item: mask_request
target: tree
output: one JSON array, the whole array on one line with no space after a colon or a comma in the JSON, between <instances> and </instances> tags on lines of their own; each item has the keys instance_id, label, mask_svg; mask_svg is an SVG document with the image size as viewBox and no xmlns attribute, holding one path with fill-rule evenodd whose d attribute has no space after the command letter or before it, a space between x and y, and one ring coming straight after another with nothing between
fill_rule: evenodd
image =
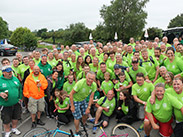
<instances>
[{"instance_id":1,"label":"tree","mask_svg":"<svg viewBox=\"0 0 183 137\"><path fill-rule=\"evenodd\" d=\"M37 31L37 36L40 37L41 37L42 33L43 33L47 32L47 28L43 28Z\"/></svg>"},{"instance_id":2,"label":"tree","mask_svg":"<svg viewBox=\"0 0 183 137\"><path fill-rule=\"evenodd\" d=\"M142 31L146 23L145 19L147 18L147 14L143 9L149 0L112 0L111 3L111 5L109 6L104 5L100 11L100 14L101 16L104 20L104 24L106 27L106 31L110 32L110 37L113 41L115 32L119 33L118 34L118 39L122 39L122 40L128 42L130 37L138 38L142 33Z\"/></svg>"},{"instance_id":3,"label":"tree","mask_svg":"<svg viewBox=\"0 0 183 137\"><path fill-rule=\"evenodd\" d=\"M181 15L178 15L174 18L171 20L170 21L168 27L168 28L179 27L183 27L183 14L179 14Z\"/></svg>"},{"instance_id":4,"label":"tree","mask_svg":"<svg viewBox=\"0 0 183 137\"><path fill-rule=\"evenodd\" d=\"M148 36L148 40L154 40L155 37L163 38L161 37L163 36L162 29L156 27L152 27L147 29L149 37ZM145 31L144 31L141 37L141 39L145 39L144 36Z\"/></svg>"},{"instance_id":5,"label":"tree","mask_svg":"<svg viewBox=\"0 0 183 137\"><path fill-rule=\"evenodd\" d=\"M23 49L30 50L31 50L37 47L37 39L35 35L27 28L25 28L19 27L21 28L17 28L12 34L10 38L12 44Z\"/></svg>"},{"instance_id":6,"label":"tree","mask_svg":"<svg viewBox=\"0 0 183 137\"><path fill-rule=\"evenodd\" d=\"M1 16L0 18L0 39L9 38L9 34L8 23L6 21L5 22Z\"/></svg>"}]
</instances>

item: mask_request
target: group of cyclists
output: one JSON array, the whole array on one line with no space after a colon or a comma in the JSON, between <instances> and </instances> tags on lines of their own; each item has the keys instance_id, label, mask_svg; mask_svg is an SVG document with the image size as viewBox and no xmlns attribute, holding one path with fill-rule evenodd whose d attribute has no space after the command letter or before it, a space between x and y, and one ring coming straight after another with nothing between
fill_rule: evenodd
<instances>
[{"instance_id":1,"label":"group of cyclists","mask_svg":"<svg viewBox=\"0 0 183 137\"><path fill-rule=\"evenodd\" d=\"M85 44L81 46L72 45L71 47L62 45L53 45L53 50L49 51L46 47L41 52L36 50L23 57L20 53L17 53L11 64L8 58L3 58L1 62L3 67L0 73L1 77L10 72L18 79L22 86L23 92L21 92L24 113L35 111L34 113L44 110L47 117L56 119L67 124L73 116L77 135L79 133L79 120L83 117L83 122L87 128L86 120L97 124L99 119L103 120L103 127L107 127L111 116L115 116L117 123L124 122L130 124L138 120L142 120L142 124L137 131L145 130L145 137L150 137L151 128L158 129L161 136L166 137L171 136L174 131L175 136L179 137L183 136L183 95L182 91L183 63L183 45L179 39L175 38L172 45L168 43L168 37L163 37L161 41L157 36L153 41L134 41L134 38L130 38L129 43L125 44L120 41L110 42L104 45L98 41L95 46L91 39L89 44ZM31 98L38 99L28 94L28 89L37 90L34 94L40 94L39 92L43 90L44 95L45 107L40 104L41 109L29 106L34 104ZM34 78L39 75L39 71L43 75L47 82L47 86L43 89L42 84L39 79ZM29 84L30 75L32 75L34 82L37 86L33 88ZM2 85L0 88L0 99L5 98L5 94L1 94L5 90ZM174 120L176 123L174 130L171 124ZM93 126L93 133L96 133L97 127ZM37 124L44 125L40 118ZM32 128L36 127L35 119L33 121Z\"/></svg>"}]
</instances>

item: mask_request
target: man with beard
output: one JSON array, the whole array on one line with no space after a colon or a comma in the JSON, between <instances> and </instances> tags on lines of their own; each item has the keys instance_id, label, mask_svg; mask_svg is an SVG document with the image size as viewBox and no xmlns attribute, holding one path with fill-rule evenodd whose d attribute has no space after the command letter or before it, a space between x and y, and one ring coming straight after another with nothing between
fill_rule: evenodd
<instances>
[{"instance_id":1,"label":"man with beard","mask_svg":"<svg viewBox=\"0 0 183 137\"><path fill-rule=\"evenodd\" d=\"M154 55L156 59L159 63L159 66L162 66L163 64L163 62L166 58L166 56L162 54L161 55L161 51L160 47L156 47L154 50Z\"/></svg>"},{"instance_id":2,"label":"man with beard","mask_svg":"<svg viewBox=\"0 0 183 137\"><path fill-rule=\"evenodd\" d=\"M0 78L0 106L2 106L1 111L1 117L2 121L5 131L5 137L9 137L12 131L14 134L19 135L21 132L16 128L18 123L18 119L22 118L21 117L21 107L19 103L18 103L20 98L21 100L22 96L22 89L21 85L19 81L16 77L12 76L12 70L11 66L5 66L2 68L2 72L3 74ZM10 124L11 122L12 129L10 129Z\"/></svg>"},{"instance_id":3,"label":"man with beard","mask_svg":"<svg viewBox=\"0 0 183 137\"><path fill-rule=\"evenodd\" d=\"M32 128L35 128L37 124L42 126L46 123L43 123L40 119L42 110L43 112L45 107L44 99L45 93L44 95L44 90L47 88L48 84L48 83L44 75L41 74L40 69L38 66L34 66L33 70L30 74L26 79L24 85L23 93L25 97L27 97L29 100L28 105L28 109L31 114L32 122ZM37 113L37 122L35 122L36 115Z\"/></svg>"}]
</instances>

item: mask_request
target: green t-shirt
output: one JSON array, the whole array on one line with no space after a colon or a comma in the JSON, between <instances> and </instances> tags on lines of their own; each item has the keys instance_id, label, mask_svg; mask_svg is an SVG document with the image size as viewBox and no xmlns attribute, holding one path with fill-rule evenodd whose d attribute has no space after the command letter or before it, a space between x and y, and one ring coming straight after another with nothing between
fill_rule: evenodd
<instances>
[{"instance_id":1,"label":"green t-shirt","mask_svg":"<svg viewBox=\"0 0 183 137\"><path fill-rule=\"evenodd\" d=\"M136 96L141 100L146 102L149 97L151 94L151 93L154 89L154 87L152 83L148 83L144 81L144 84L141 86L140 87L137 83L132 86L132 95L135 95Z\"/></svg>"},{"instance_id":2,"label":"green t-shirt","mask_svg":"<svg viewBox=\"0 0 183 137\"><path fill-rule=\"evenodd\" d=\"M99 69L97 73L97 76L96 76L98 80L103 81L104 81L104 73L101 73L103 72ZM110 73L110 78L111 80L114 79L115 75L114 77L114 73L111 73L113 72L109 69L105 69L107 70L105 71Z\"/></svg>"},{"instance_id":3,"label":"green t-shirt","mask_svg":"<svg viewBox=\"0 0 183 137\"><path fill-rule=\"evenodd\" d=\"M94 95L94 96L93 100L96 100L100 98L100 94L99 91L96 91ZM90 97L91 93L87 98L86 101L89 102Z\"/></svg>"},{"instance_id":4,"label":"green t-shirt","mask_svg":"<svg viewBox=\"0 0 183 137\"><path fill-rule=\"evenodd\" d=\"M129 82L128 84L128 80L127 82L126 80L122 82L118 81L117 85L116 83L114 87L115 89L119 89L120 85L124 86L124 87L128 86ZM121 91L117 92L117 98L119 101L119 96L120 92Z\"/></svg>"},{"instance_id":5,"label":"green t-shirt","mask_svg":"<svg viewBox=\"0 0 183 137\"><path fill-rule=\"evenodd\" d=\"M69 95L72 90L75 84L75 81L71 82L73 83L71 84L67 81L66 81L63 86L63 90L67 91L67 92Z\"/></svg>"},{"instance_id":6,"label":"green t-shirt","mask_svg":"<svg viewBox=\"0 0 183 137\"><path fill-rule=\"evenodd\" d=\"M69 102L69 98L67 96L61 105L58 98L56 98L55 103L56 104L60 107L58 108L66 108L68 106ZM64 113L68 110L57 110L58 113Z\"/></svg>"},{"instance_id":7,"label":"green t-shirt","mask_svg":"<svg viewBox=\"0 0 183 137\"><path fill-rule=\"evenodd\" d=\"M76 101L82 101L87 98L87 96L93 92L95 92L97 90L97 86L95 82L92 83L91 86L88 86L86 82L86 79L84 78L80 80L75 84L75 86L73 88L76 93L73 95L73 100Z\"/></svg>"},{"instance_id":8,"label":"green t-shirt","mask_svg":"<svg viewBox=\"0 0 183 137\"><path fill-rule=\"evenodd\" d=\"M18 68L17 73L21 75L21 79L25 78L24 77L24 73L29 67L29 65L26 66L25 64L22 64L18 66Z\"/></svg>"},{"instance_id":9,"label":"green t-shirt","mask_svg":"<svg viewBox=\"0 0 183 137\"><path fill-rule=\"evenodd\" d=\"M169 88L168 90L167 88L165 92L171 94L173 96L179 101L183 104L183 92L182 92L179 94L177 94L173 88ZM176 120L176 121L181 122L183 122L183 116L180 110L181 109L178 109L174 108L174 113Z\"/></svg>"},{"instance_id":10,"label":"green t-shirt","mask_svg":"<svg viewBox=\"0 0 183 137\"><path fill-rule=\"evenodd\" d=\"M0 77L2 74L2 70L0 70Z\"/></svg>"},{"instance_id":11,"label":"green t-shirt","mask_svg":"<svg viewBox=\"0 0 183 137\"><path fill-rule=\"evenodd\" d=\"M113 62L111 59L112 58L108 58L107 62L106 63L107 68L111 70L112 72L114 69L114 65L116 64L116 60L115 58Z\"/></svg>"},{"instance_id":12,"label":"green t-shirt","mask_svg":"<svg viewBox=\"0 0 183 137\"><path fill-rule=\"evenodd\" d=\"M83 78L86 78L85 72L83 71L81 71L77 76L77 80L79 80Z\"/></svg>"},{"instance_id":13,"label":"green t-shirt","mask_svg":"<svg viewBox=\"0 0 183 137\"><path fill-rule=\"evenodd\" d=\"M158 78L154 83L154 87L157 83L165 83L165 79L162 77Z\"/></svg>"},{"instance_id":14,"label":"green t-shirt","mask_svg":"<svg viewBox=\"0 0 183 137\"><path fill-rule=\"evenodd\" d=\"M127 115L129 111L129 107L127 106L125 106L125 102L123 102L121 106L122 110L123 111L125 115Z\"/></svg>"},{"instance_id":15,"label":"green t-shirt","mask_svg":"<svg viewBox=\"0 0 183 137\"><path fill-rule=\"evenodd\" d=\"M132 66L131 61L132 63L133 53L132 51L131 55L129 52L126 57L128 65L131 66Z\"/></svg>"},{"instance_id":16,"label":"green t-shirt","mask_svg":"<svg viewBox=\"0 0 183 137\"><path fill-rule=\"evenodd\" d=\"M136 74L140 72L144 74L145 77L148 75L145 69L144 68L139 66L138 69L139 70L134 71L132 67L130 67L129 75L130 75L134 83L135 82L136 84Z\"/></svg>"},{"instance_id":17,"label":"green t-shirt","mask_svg":"<svg viewBox=\"0 0 183 137\"><path fill-rule=\"evenodd\" d=\"M147 102L147 105L145 111L146 109L146 112L152 113L158 121L163 122L163 123L167 122L172 118L172 114L173 108L179 109L183 106L181 102L179 102L176 98L169 94L165 92L164 96L162 100L158 100L156 97L155 101L156 102L152 105L149 100L150 100L150 96Z\"/></svg>"},{"instance_id":18,"label":"green t-shirt","mask_svg":"<svg viewBox=\"0 0 183 137\"><path fill-rule=\"evenodd\" d=\"M112 90L114 86L113 82L110 80L107 82L104 80L101 85L101 89L104 90L105 93L107 94L109 90Z\"/></svg>"},{"instance_id":19,"label":"green t-shirt","mask_svg":"<svg viewBox=\"0 0 183 137\"><path fill-rule=\"evenodd\" d=\"M41 59L40 57L37 61L34 57L33 59L35 63L35 65L38 65L41 60Z\"/></svg>"},{"instance_id":20,"label":"green t-shirt","mask_svg":"<svg viewBox=\"0 0 183 137\"><path fill-rule=\"evenodd\" d=\"M123 60L121 64L117 63L115 64L118 64L122 66L129 67L128 63L127 63L124 61Z\"/></svg>"},{"instance_id":21,"label":"green t-shirt","mask_svg":"<svg viewBox=\"0 0 183 137\"><path fill-rule=\"evenodd\" d=\"M111 116L115 108L116 105L115 97L113 97L113 99L110 101L106 98L105 102L103 103L103 101L105 97L102 97L97 101L97 104L101 105L102 104L102 107L109 107L109 111L107 112L103 110L104 115L105 114L106 116L108 116L108 117ZM103 103L103 104L102 103Z\"/></svg>"},{"instance_id":22,"label":"green t-shirt","mask_svg":"<svg viewBox=\"0 0 183 137\"><path fill-rule=\"evenodd\" d=\"M65 76L68 76L70 74L70 70L72 67L69 61L63 61L63 65Z\"/></svg>"},{"instance_id":23,"label":"green t-shirt","mask_svg":"<svg viewBox=\"0 0 183 137\"><path fill-rule=\"evenodd\" d=\"M91 71L95 72L96 74L97 72L100 67L99 66L97 67L98 66L94 67L93 64L89 64L90 70Z\"/></svg>"},{"instance_id":24,"label":"green t-shirt","mask_svg":"<svg viewBox=\"0 0 183 137\"><path fill-rule=\"evenodd\" d=\"M13 64L11 67L13 70L14 77L15 75L17 78L18 67L14 67ZM0 74L0 76L1 76L1 75Z\"/></svg>"},{"instance_id":25,"label":"green t-shirt","mask_svg":"<svg viewBox=\"0 0 183 137\"><path fill-rule=\"evenodd\" d=\"M174 61L171 63L170 62L168 57L164 62L164 64L167 69L167 71L169 71L173 73L175 75L176 75L182 72L183 70L183 60L179 59L181 58L175 57Z\"/></svg>"},{"instance_id":26,"label":"green t-shirt","mask_svg":"<svg viewBox=\"0 0 183 137\"><path fill-rule=\"evenodd\" d=\"M148 74L148 76L151 81L154 80L154 79L156 75L156 67L160 65L159 64L158 62L154 57L153 59L154 63L152 61L151 62L149 58L148 61L144 61L142 58L142 67L145 68L145 69Z\"/></svg>"},{"instance_id":27,"label":"green t-shirt","mask_svg":"<svg viewBox=\"0 0 183 137\"><path fill-rule=\"evenodd\" d=\"M50 60L48 59L47 61L51 66L53 68L57 65L58 61L54 59Z\"/></svg>"}]
</instances>

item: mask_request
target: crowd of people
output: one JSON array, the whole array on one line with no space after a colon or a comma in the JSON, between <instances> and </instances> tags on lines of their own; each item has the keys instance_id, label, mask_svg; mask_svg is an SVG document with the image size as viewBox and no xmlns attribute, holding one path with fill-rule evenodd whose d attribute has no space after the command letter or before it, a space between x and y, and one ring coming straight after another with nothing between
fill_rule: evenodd
<instances>
[{"instance_id":1,"label":"crowd of people","mask_svg":"<svg viewBox=\"0 0 183 137\"><path fill-rule=\"evenodd\" d=\"M11 133L18 135L22 133L17 129L18 120L21 118L21 113L30 113L32 121L32 129L39 125L43 126L46 124L41 119L41 113L44 112L48 118L54 118L59 121L68 124L74 117L75 133L80 135L79 125L81 119L87 128L87 120L96 124L103 119L102 127L107 127L110 121L110 116L115 116L117 124L123 122L130 124L138 120L142 120L142 124L137 131L145 130L145 137L149 137L151 129L158 129L161 136L166 137L171 136L174 130L175 136L179 137L183 136L183 89L182 85L183 69L183 45L176 37L171 46L168 42L167 37L163 37L161 42L157 36L153 41L134 41L134 38L130 38L130 44L124 44L120 41L110 42L104 45L98 41L94 46L92 39L89 44L84 44L82 47L73 45L71 47L62 45L53 45L53 50L49 51L46 47L40 52L36 50L30 53L26 56L22 57L21 53L17 53L15 58L11 61L7 58L1 59L2 68L0 72L0 95L1 117L5 132L5 137L9 137ZM173 130L171 123L175 121L176 125ZM93 134L96 133L97 127L93 126Z\"/></svg>"}]
</instances>

